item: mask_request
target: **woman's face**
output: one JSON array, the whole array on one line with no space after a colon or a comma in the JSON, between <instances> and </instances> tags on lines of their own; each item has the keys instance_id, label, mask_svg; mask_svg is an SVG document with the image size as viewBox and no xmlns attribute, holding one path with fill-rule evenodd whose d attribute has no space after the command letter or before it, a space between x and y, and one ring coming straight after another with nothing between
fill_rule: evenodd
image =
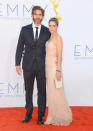
<instances>
[{"instance_id":1,"label":"woman's face","mask_svg":"<svg viewBox=\"0 0 93 131\"><path fill-rule=\"evenodd\" d=\"M57 32L57 28L58 28L57 24L53 21L50 21L48 25L49 26L49 30L51 34Z\"/></svg>"}]
</instances>

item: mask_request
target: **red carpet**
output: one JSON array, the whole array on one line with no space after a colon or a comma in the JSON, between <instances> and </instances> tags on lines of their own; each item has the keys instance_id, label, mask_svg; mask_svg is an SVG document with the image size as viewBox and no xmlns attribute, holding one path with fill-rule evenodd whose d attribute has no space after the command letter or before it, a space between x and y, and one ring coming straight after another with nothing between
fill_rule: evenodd
<instances>
[{"instance_id":1,"label":"red carpet","mask_svg":"<svg viewBox=\"0 0 93 131\"><path fill-rule=\"evenodd\" d=\"M93 107L88 107L80 106L82 107L76 106L78 107L74 106L76 107L71 107L73 115L73 121L71 125L66 127L64 126L57 126L51 125L47 126L43 125L38 125L36 124L37 118L37 109L35 106L33 113L33 117L32 115L33 119L28 123L22 123L21 121L25 114L25 108L0 108L0 131L36 131L34 130L39 131L93 131ZM46 114L47 116L47 112L46 110ZM46 119L46 116L45 117Z\"/></svg>"}]
</instances>

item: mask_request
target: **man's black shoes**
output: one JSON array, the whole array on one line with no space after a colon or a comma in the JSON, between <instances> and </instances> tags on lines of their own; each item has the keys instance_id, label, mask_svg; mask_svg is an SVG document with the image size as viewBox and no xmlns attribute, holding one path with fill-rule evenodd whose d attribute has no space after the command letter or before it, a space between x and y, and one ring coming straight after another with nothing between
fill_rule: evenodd
<instances>
[{"instance_id":1,"label":"man's black shoes","mask_svg":"<svg viewBox=\"0 0 93 131\"><path fill-rule=\"evenodd\" d=\"M32 120L32 116L27 116L27 115L23 118L22 122L25 123L29 122L30 120L31 118ZM44 124L44 121L42 117L39 117L37 123L37 124L42 125L40 124Z\"/></svg>"},{"instance_id":2,"label":"man's black shoes","mask_svg":"<svg viewBox=\"0 0 93 131\"><path fill-rule=\"evenodd\" d=\"M42 117L40 118L38 118L37 124L42 125L40 124L44 124L44 121Z\"/></svg>"},{"instance_id":3,"label":"man's black shoes","mask_svg":"<svg viewBox=\"0 0 93 131\"><path fill-rule=\"evenodd\" d=\"M25 123L29 121L31 118L32 120L32 116L27 116L27 115L23 118L22 122Z\"/></svg>"}]
</instances>

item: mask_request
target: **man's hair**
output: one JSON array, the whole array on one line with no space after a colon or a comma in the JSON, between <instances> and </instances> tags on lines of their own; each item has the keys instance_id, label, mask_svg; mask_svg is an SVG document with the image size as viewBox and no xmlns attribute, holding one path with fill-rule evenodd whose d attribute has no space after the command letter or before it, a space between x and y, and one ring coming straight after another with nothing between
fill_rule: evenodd
<instances>
[{"instance_id":1,"label":"man's hair","mask_svg":"<svg viewBox=\"0 0 93 131\"><path fill-rule=\"evenodd\" d=\"M45 12L43 8L39 6L34 6L32 9L32 15L33 15L35 10L40 10L42 12L42 16L44 16L44 12Z\"/></svg>"}]
</instances>

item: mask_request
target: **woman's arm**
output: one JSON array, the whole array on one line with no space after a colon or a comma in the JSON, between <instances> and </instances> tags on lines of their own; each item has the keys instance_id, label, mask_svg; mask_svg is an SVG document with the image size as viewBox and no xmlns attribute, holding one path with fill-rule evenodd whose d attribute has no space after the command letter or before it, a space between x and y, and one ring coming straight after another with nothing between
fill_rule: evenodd
<instances>
[{"instance_id":1,"label":"woman's arm","mask_svg":"<svg viewBox=\"0 0 93 131\"><path fill-rule=\"evenodd\" d=\"M58 36L56 45L57 49L57 70L60 71L61 71L62 56L63 46L63 42L61 37L59 36Z\"/></svg>"}]
</instances>

